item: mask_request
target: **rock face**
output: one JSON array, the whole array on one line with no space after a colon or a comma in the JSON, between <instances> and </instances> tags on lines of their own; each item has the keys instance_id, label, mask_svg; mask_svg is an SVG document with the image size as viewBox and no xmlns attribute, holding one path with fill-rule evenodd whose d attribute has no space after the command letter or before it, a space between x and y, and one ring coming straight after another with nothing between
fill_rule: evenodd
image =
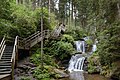
<instances>
[{"instance_id":1,"label":"rock face","mask_svg":"<svg viewBox=\"0 0 120 80\"><path fill-rule=\"evenodd\" d=\"M65 78L70 76L63 71L64 70L54 69L54 72L60 75L59 76L58 78Z\"/></svg>"},{"instance_id":2,"label":"rock face","mask_svg":"<svg viewBox=\"0 0 120 80\"><path fill-rule=\"evenodd\" d=\"M26 80L35 80L35 78L33 78L32 73L32 69L33 71L36 67L34 64L29 62L29 58L24 60L20 62L19 61L17 68L16 68L14 73L16 74L14 74L15 78L14 76L15 80L21 80L23 78L29 78L27 79L23 79ZM26 77L27 76L29 77Z\"/></svg>"}]
</instances>

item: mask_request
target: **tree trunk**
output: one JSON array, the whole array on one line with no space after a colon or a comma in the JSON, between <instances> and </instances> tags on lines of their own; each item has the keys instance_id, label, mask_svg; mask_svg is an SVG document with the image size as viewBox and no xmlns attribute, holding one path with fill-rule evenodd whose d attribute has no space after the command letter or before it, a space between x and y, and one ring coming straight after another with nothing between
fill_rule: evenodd
<instances>
[{"instance_id":1,"label":"tree trunk","mask_svg":"<svg viewBox=\"0 0 120 80\"><path fill-rule=\"evenodd\" d=\"M51 9L50 11L51 7L51 1L49 0L49 24L50 22L50 15Z\"/></svg>"},{"instance_id":2,"label":"tree trunk","mask_svg":"<svg viewBox=\"0 0 120 80\"><path fill-rule=\"evenodd\" d=\"M41 17L41 35L43 38L43 2L42 4L43 0L41 0L41 8L42 12ZM41 64L43 70L43 39L42 37L41 44Z\"/></svg>"},{"instance_id":3,"label":"tree trunk","mask_svg":"<svg viewBox=\"0 0 120 80\"><path fill-rule=\"evenodd\" d=\"M16 0L16 4L18 4L18 0Z\"/></svg>"}]
</instances>

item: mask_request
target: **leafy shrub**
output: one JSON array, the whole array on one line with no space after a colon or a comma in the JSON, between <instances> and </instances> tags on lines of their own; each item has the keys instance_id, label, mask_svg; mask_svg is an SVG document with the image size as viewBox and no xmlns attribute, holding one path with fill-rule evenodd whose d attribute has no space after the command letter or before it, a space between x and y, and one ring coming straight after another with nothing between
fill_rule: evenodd
<instances>
[{"instance_id":1,"label":"leafy shrub","mask_svg":"<svg viewBox=\"0 0 120 80\"><path fill-rule=\"evenodd\" d=\"M86 32L82 29L71 29L73 30L69 29L70 30L66 31L66 34L68 34L74 38L74 40L78 40L84 37L85 35L86 37Z\"/></svg>"},{"instance_id":2,"label":"leafy shrub","mask_svg":"<svg viewBox=\"0 0 120 80\"><path fill-rule=\"evenodd\" d=\"M100 64L99 57L97 53L93 53L93 55L88 58L88 72L91 73L96 73L100 72Z\"/></svg>"},{"instance_id":3,"label":"leafy shrub","mask_svg":"<svg viewBox=\"0 0 120 80\"><path fill-rule=\"evenodd\" d=\"M10 7L10 1L8 0L0 0L0 19L7 19L7 21L10 17L11 12Z\"/></svg>"},{"instance_id":4,"label":"leafy shrub","mask_svg":"<svg viewBox=\"0 0 120 80\"><path fill-rule=\"evenodd\" d=\"M17 26L17 27L19 30L20 34L18 34L22 37L26 37L31 34L35 32L36 30L36 23L35 25L36 21L36 18L32 17L36 15L32 15L34 14L33 10L30 10L32 9L25 7L27 6L21 5L12 4L12 11L13 11L11 15L12 19L12 23Z\"/></svg>"},{"instance_id":5,"label":"leafy shrub","mask_svg":"<svg viewBox=\"0 0 120 80\"><path fill-rule=\"evenodd\" d=\"M67 34L64 34L61 39L61 41L68 42L68 43L72 43L73 45L74 40L75 39L71 36Z\"/></svg>"},{"instance_id":6,"label":"leafy shrub","mask_svg":"<svg viewBox=\"0 0 120 80\"><path fill-rule=\"evenodd\" d=\"M89 45L92 45L93 43L94 42L90 39L89 39L85 42Z\"/></svg>"},{"instance_id":7,"label":"leafy shrub","mask_svg":"<svg viewBox=\"0 0 120 80\"><path fill-rule=\"evenodd\" d=\"M43 61L44 65L49 65L57 67L59 66L55 63L55 59L51 56L47 54L43 54ZM36 49L38 50L34 53L36 54L33 54L32 58L31 56L31 62L32 62L37 65L40 65L41 61L41 58L40 49Z\"/></svg>"},{"instance_id":8,"label":"leafy shrub","mask_svg":"<svg viewBox=\"0 0 120 80\"><path fill-rule=\"evenodd\" d=\"M71 43L60 41L58 41L58 42L54 44L54 49L55 53L54 56L56 57L60 56L59 57L58 59L63 60L66 58L68 58L70 55L71 57L71 55L74 50L73 45Z\"/></svg>"},{"instance_id":9,"label":"leafy shrub","mask_svg":"<svg viewBox=\"0 0 120 80\"><path fill-rule=\"evenodd\" d=\"M49 80L53 78L57 78L56 74L57 75L60 75L56 73L55 74L54 68L55 70L55 67L49 66L43 66L43 68L40 66L39 66L33 71L33 75L36 79L41 80Z\"/></svg>"},{"instance_id":10,"label":"leafy shrub","mask_svg":"<svg viewBox=\"0 0 120 80\"><path fill-rule=\"evenodd\" d=\"M4 19L0 19L0 37L4 36L2 35L7 35L9 37L14 37L19 34L19 31L17 27L13 25L10 21Z\"/></svg>"}]
</instances>

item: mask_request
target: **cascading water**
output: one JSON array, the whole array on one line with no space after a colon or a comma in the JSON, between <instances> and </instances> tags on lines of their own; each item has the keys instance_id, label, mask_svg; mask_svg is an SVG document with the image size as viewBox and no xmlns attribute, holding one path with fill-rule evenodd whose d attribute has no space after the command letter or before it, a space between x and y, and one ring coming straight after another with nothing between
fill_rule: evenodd
<instances>
[{"instance_id":1,"label":"cascading water","mask_svg":"<svg viewBox=\"0 0 120 80\"><path fill-rule=\"evenodd\" d=\"M97 46L96 45L98 42L96 39L95 42L92 46L92 49L90 53L91 54L97 50Z\"/></svg>"},{"instance_id":2,"label":"cascading water","mask_svg":"<svg viewBox=\"0 0 120 80\"><path fill-rule=\"evenodd\" d=\"M68 71L72 72L73 71L83 71L83 68L85 57L83 57L79 54L75 54L77 55L73 55L69 63L70 63L68 69Z\"/></svg>"},{"instance_id":3,"label":"cascading water","mask_svg":"<svg viewBox=\"0 0 120 80\"><path fill-rule=\"evenodd\" d=\"M98 49L97 48L96 44L93 44L92 51L93 52L94 52Z\"/></svg>"},{"instance_id":4,"label":"cascading water","mask_svg":"<svg viewBox=\"0 0 120 80\"><path fill-rule=\"evenodd\" d=\"M83 41L75 41L76 47L77 52L80 52L85 53L85 42Z\"/></svg>"},{"instance_id":5,"label":"cascading water","mask_svg":"<svg viewBox=\"0 0 120 80\"><path fill-rule=\"evenodd\" d=\"M72 72L73 71L83 71L83 68L85 57L84 58L81 54L77 54L72 56L70 62L69 60L69 64L68 71ZM75 42L76 46L77 52L80 52L85 53L85 42L83 41L77 41Z\"/></svg>"},{"instance_id":6,"label":"cascading water","mask_svg":"<svg viewBox=\"0 0 120 80\"><path fill-rule=\"evenodd\" d=\"M70 74L69 73L70 77L69 76L70 80L85 80L84 74L82 73L84 73L83 70L84 63L85 59L86 58L82 56L85 54L76 54L72 56L69 62L68 72L69 70ZM75 42L76 46L76 47L77 52L84 53L88 51L85 51L85 42L87 40L89 39L89 37L87 38L87 37L84 39L85 41L77 41ZM92 47L91 54L95 51L96 51L97 48L96 43L98 43L98 41L95 41L95 42ZM88 57L89 53L88 55L85 56Z\"/></svg>"}]
</instances>

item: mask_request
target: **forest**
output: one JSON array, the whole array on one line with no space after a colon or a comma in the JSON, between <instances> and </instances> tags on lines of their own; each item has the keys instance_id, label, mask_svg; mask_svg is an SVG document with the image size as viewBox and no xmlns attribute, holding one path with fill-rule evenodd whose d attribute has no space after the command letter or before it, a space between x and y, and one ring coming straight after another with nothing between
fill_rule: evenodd
<instances>
[{"instance_id":1,"label":"forest","mask_svg":"<svg viewBox=\"0 0 120 80\"><path fill-rule=\"evenodd\" d=\"M0 80L120 80L120 22L120 0L0 0Z\"/></svg>"}]
</instances>

